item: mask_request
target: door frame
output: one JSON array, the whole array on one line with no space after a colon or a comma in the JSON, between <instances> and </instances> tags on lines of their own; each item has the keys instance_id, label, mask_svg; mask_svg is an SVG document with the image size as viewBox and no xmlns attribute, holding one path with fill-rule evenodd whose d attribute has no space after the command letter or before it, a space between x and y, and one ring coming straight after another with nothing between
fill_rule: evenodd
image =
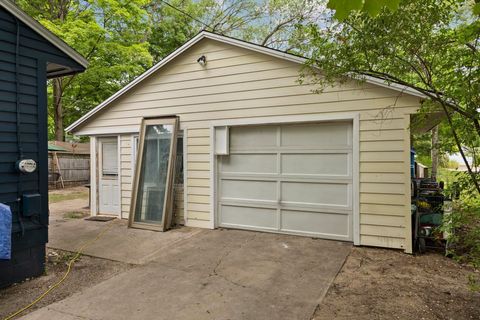
<instances>
[{"instance_id":1,"label":"door frame","mask_svg":"<svg viewBox=\"0 0 480 320\"><path fill-rule=\"evenodd\" d=\"M166 231L168 227L173 219L173 212L170 213L170 217L166 216L168 212L173 210L173 183L175 166L176 148L178 131L180 130L179 119L177 116L160 116L158 117L154 117L142 118L139 135L139 143L136 156L135 170L133 174L132 189L128 222L128 227L145 229L157 231ZM169 153L169 161L167 169L166 186L167 186L164 199L162 219L161 224L155 224L151 223L134 221L135 211L138 198L138 191L140 179L140 175L143 158L143 154L145 143L146 127L149 125L154 125L156 124L169 124L173 125L173 129ZM133 137L131 141L135 141Z\"/></svg>"},{"instance_id":2,"label":"door frame","mask_svg":"<svg viewBox=\"0 0 480 320\"><path fill-rule=\"evenodd\" d=\"M121 142L120 135L106 135L104 136L97 136L91 137L91 151L95 150L91 157L91 169L95 174L95 180L91 179L90 187L91 189L91 198L92 198L95 197L94 201L91 200L91 215L94 216L101 214L105 214L100 212L100 196L101 188L99 188L100 184L102 165L101 163L103 154L101 156L102 148L102 140L107 139L117 139L117 160L118 174L117 178L118 184L118 191L119 207L118 212L114 213L113 215L121 219L122 204L122 200L121 195L122 191L121 156Z\"/></svg>"},{"instance_id":3,"label":"door frame","mask_svg":"<svg viewBox=\"0 0 480 320\"><path fill-rule=\"evenodd\" d=\"M211 122L210 129L210 192L211 202L209 228L214 229L218 227L218 201L217 196L218 180L218 162L215 153L215 131L217 127L232 126L257 125L282 124L309 123L314 123L337 121L352 121L352 173L353 177L352 190L353 222L352 220L353 230L353 241L354 245L360 245L360 215L359 170L360 165L359 142L360 131L359 130L360 112L354 112L352 113L340 113L318 114L277 116L271 117L262 117L220 120ZM185 212L189 209L185 207Z\"/></svg>"}]
</instances>

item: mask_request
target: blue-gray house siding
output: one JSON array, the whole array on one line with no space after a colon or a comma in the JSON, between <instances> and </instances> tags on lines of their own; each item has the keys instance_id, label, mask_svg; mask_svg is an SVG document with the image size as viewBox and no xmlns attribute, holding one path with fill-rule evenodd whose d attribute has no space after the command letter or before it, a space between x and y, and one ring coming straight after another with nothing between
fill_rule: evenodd
<instances>
[{"instance_id":1,"label":"blue-gray house siding","mask_svg":"<svg viewBox=\"0 0 480 320\"><path fill-rule=\"evenodd\" d=\"M70 67L72 73L81 72L84 68L5 9L0 6L0 202L9 205L13 212L12 239L12 259L8 261L0 261L0 287L19 280L26 271L31 276L43 273L43 263L38 266L32 265L32 261L39 261L40 256L45 254L45 244L48 239L48 204L47 103L46 89L47 81L47 62ZM22 207L21 196L30 193L39 193L41 197L41 214L23 218L21 212ZM15 170L15 162L21 158L34 159L37 163L37 169L34 173L21 174Z\"/></svg>"}]
</instances>

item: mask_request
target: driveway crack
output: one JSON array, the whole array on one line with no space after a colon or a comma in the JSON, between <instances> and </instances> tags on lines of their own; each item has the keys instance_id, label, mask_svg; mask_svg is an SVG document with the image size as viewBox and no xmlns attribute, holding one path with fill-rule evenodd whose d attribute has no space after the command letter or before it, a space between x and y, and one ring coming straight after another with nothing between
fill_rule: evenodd
<instances>
[{"instance_id":1,"label":"driveway crack","mask_svg":"<svg viewBox=\"0 0 480 320\"><path fill-rule=\"evenodd\" d=\"M226 258L232 253L241 249L251 241L255 239L257 235L255 232L252 237L248 238L244 241L237 247L231 249L224 253L218 260L213 269L211 275L210 273L209 277L215 276L219 277L232 284L236 286L244 288L248 288L249 287L239 283L232 280L226 276L222 274L220 274L218 270L221 265ZM228 246L224 246L225 249Z\"/></svg>"}]
</instances>

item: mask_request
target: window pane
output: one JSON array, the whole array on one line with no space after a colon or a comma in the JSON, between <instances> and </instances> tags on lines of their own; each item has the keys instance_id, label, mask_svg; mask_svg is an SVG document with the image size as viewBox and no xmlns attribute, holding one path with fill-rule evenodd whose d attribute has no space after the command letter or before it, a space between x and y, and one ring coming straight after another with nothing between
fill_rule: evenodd
<instances>
[{"instance_id":1,"label":"window pane","mask_svg":"<svg viewBox=\"0 0 480 320\"><path fill-rule=\"evenodd\" d=\"M183 174L183 131L178 131L177 136L177 147L175 171L175 184L183 185L184 181ZM133 142L132 150L133 162L133 166L132 166L134 173L136 169L136 164L138 148L139 144L139 137L134 135Z\"/></svg>"},{"instance_id":2,"label":"window pane","mask_svg":"<svg viewBox=\"0 0 480 320\"><path fill-rule=\"evenodd\" d=\"M102 142L102 175L118 175L118 162L117 145L116 141L108 141Z\"/></svg>"},{"instance_id":3,"label":"window pane","mask_svg":"<svg viewBox=\"0 0 480 320\"><path fill-rule=\"evenodd\" d=\"M166 193L166 184L168 172L168 163L170 155L170 147L174 125L148 125L146 127L144 144L138 188L134 219L135 222L156 223L162 223Z\"/></svg>"}]
</instances>

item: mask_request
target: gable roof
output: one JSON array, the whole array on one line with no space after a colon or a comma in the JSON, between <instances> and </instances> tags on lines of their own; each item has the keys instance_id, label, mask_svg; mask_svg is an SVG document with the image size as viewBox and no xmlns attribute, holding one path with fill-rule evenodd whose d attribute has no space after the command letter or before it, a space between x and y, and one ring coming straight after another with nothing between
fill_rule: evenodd
<instances>
[{"instance_id":1,"label":"gable roof","mask_svg":"<svg viewBox=\"0 0 480 320\"><path fill-rule=\"evenodd\" d=\"M257 52L296 63L303 64L308 60L307 58L253 43L230 37L206 31L202 31L152 67L124 87L87 113L65 129L68 132L72 132L82 124L84 123L97 113L105 108L117 99L155 72L167 64L176 57L203 39L210 39ZM380 79L368 76L363 76L366 82L398 91L419 97L424 98L423 94L415 90L405 86L393 83L388 83Z\"/></svg>"},{"instance_id":2,"label":"gable roof","mask_svg":"<svg viewBox=\"0 0 480 320\"><path fill-rule=\"evenodd\" d=\"M47 29L42 25L19 8L13 3L8 0L0 0L0 6L26 25L36 32L47 41L64 53L73 60L83 67L87 69L88 62L85 58L72 48L66 43ZM55 71L55 76L62 75Z\"/></svg>"}]
</instances>

